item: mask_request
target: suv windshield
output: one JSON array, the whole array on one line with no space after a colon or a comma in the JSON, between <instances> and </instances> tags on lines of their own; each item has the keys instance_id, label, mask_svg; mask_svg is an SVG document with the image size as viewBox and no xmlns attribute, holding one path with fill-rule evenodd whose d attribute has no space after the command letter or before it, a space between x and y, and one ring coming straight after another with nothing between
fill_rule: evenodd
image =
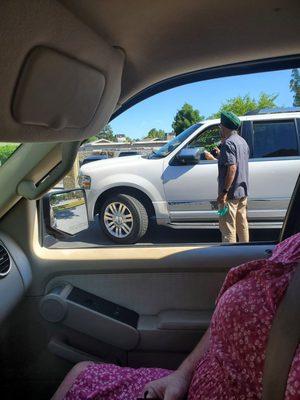
<instances>
[{"instance_id":1,"label":"suv windshield","mask_svg":"<svg viewBox=\"0 0 300 400\"><path fill-rule=\"evenodd\" d=\"M174 138L159 149L153 151L149 158L162 158L167 156L168 155L182 143L194 132L203 124L199 123L194 125L193 125L188 128L182 132L177 136L174 137Z\"/></svg>"},{"instance_id":2,"label":"suv windshield","mask_svg":"<svg viewBox=\"0 0 300 400\"><path fill-rule=\"evenodd\" d=\"M2 143L4 142L0 143L0 167L6 162L17 149L22 144L18 143Z\"/></svg>"}]
</instances>

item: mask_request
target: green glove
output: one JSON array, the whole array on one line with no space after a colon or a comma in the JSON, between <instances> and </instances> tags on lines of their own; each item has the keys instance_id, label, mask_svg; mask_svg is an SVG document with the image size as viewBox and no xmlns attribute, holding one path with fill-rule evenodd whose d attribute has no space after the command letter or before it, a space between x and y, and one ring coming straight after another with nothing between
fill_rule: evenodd
<instances>
[{"instance_id":1,"label":"green glove","mask_svg":"<svg viewBox=\"0 0 300 400\"><path fill-rule=\"evenodd\" d=\"M218 210L217 213L219 216L225 216L228 212L229 208L227 204L225 204L225 206L221 209Z\"/></svg>"}]
</instances>

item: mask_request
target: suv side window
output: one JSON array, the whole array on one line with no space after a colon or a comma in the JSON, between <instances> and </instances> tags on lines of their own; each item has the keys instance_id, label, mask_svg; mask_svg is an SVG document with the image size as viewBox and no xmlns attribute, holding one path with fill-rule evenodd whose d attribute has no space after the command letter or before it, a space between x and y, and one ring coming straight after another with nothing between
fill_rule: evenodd
<instances>
[{"instance_id":1,"label":"suv side window","mask_svg":"<svg viewBox=\"0 0 300 400\"><path fill-rule=\"evenodd\" d=\"M297 132L294 120L289 121L281 121L271 122L267 121L261 122L253 122L253 158L283 157L299 156Z\"/></svg>"},{"instance_id":2,"label":"suv side window","mask_svg":"<svg viewBox=\"0 0 300 400\"><path fill-rule=\"evenodd\" d=\"M187 146L189 148L200 148L202 154L205 150L211 153L215 156L214 152L214 148L219 146L221 142L220 135L220 129L218 125L214 125L210 127L209 127L202 132L193 139ZM201 160L206 158L201 156Z\"/></svg>"}]
</instances>

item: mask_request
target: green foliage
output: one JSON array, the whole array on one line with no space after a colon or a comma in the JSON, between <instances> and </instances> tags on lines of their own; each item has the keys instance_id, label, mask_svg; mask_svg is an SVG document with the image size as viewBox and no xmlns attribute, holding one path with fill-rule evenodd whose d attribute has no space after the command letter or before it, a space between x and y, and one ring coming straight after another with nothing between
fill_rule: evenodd
<instances>
[{"instance_id":1,"label":"green foliage","mask_svg":"<svg viewBox=\"0 0 300 400\"><path fill-rule=\"evenodd\" d=\"M77 200L75 201L79 200L77 199L83 200L83 196L81 191L79 190L73 190L68 192L62 193L51 193L49 201L51 206L59 204L61 202Z\"/></svg>"},{"instance_id":2,"label":"green foliage","mask_svg":"<svg viewBox=\"0 0 300 400\"><path fill-rule=\"evenodd\" d=\"M100 139L105 139L113 142L117 142L117 139L110 125L108 124L98 133L97 134L92 136L85 141L87 143L93 142Z\"/></svg>"},{"instance_id":3,"label":"green foliage","mask_svg":"<svg viewBox=\"0 0 300 400\"><path fill-rule=\"evenodd\" d=\"M194 148L200 147L210 152L216 147L220 144L221 140L220 131L219 127L213 126L204 131L202 134L197 136L189 145L189 147Z\"/></svg>"},{"instance_id":4,"label":"green foliage","mask_svg":"<svg viewBox=\"0 0 300 400\"><path fill-rule=\"evenodd\" d=\"M165 135L165 131L164 131L160 129L152 128L148 133L146 137L148 139L156 139L154 138L164 139Z\"/></svg>"},{"instance_id":5,"label":"green foliage","mask_svg":"<svg viewBox=\"0 0 300 400\"><path fill-rule=\"evenodd\" d=\"M96 136L100 137L98 138L106 136L105 138L110 136L114 134L113 133L112 129L110 125L106 125Z\"/></svg>"},{"instance_id":6,"label":"green foliage","mask_svg":"<svg viewBox=\"0 0 300 400\"><path fill-rule=\"evenodd\" d=\"M220 133L220 129L217 127L210 127L212 128L206 130L200 137L201 144L205 149L206 150L210 152L216 147L220 144L221 138Z\"/></svg>"},{"instance_id":7,"label":"green foliage","mask_svg":"<svg viewBox=\"0 0 300 400\"><path fill-rule=\"evenodd\" d=\"M176 135L176 136L186 129L198 122L204 119L204 116L200 115L199 110L193 108L191 104L185 103L180 110L178 110L174 118L174 120L172 124L172 127Z\"/></svg>"},{"instance_id":8,"label":"green foliage","mask_svg":"<svg viewBox=\"0 0 300 400\"><path fill-rule=\"evenodd\" d=\"M249 94L243 96L239 96L226 100L221 106L218 112L210 116L209 118L219 118L222 111L231 111L240 116L241 116L250 111L253 111L265 108L271 108L276 107L275 99L279 96L276 94L269 94L262 92L258 99L251 98Z\"/></svg>"},{"instance_id":9,"label":"green foliage","mask_svg":"<svg viewBox=\"0 0 300 400\"><path fill-rule=\"evenodd\" d=\"M0 165L3 165L6 161L14 152L19 146L19 144L0 144Z\"/></svg>"},{"instance_id":10,"label":"green foliage","mask_svg":"<svg viewBox=\"0 0 300 400\"><path fill-rule=\"evenodd\" d=\"M88 143L93 142L99 139L97 136L93 136L89 137L88 139L86 139L85 143Z\"/></svg>"},{"instance_id":11,"label":"green foliage","mask_svg":"<svg viewBox=\"0 0 300 400\"><path fill-rule=\"evenodd\" d=\"M98 139L105 139L113 142L117 142L117 139L113 132L113 131L110 125L109 124L105 126L99 133L95 135L97 138Z\"/></svg>"},{"instance_id":12,"label":"green foliage","mask_svg":"<svg viewBox=\"0 0 300 400\"><path fill-rule=\"evenodd\" d=\"M300 74L298 69L296 68L297 69L292 69L292 74L289 87L292 92L294 92L294 98L293 105L296 106L300 106Z\"/></svg>"}]
</instances>

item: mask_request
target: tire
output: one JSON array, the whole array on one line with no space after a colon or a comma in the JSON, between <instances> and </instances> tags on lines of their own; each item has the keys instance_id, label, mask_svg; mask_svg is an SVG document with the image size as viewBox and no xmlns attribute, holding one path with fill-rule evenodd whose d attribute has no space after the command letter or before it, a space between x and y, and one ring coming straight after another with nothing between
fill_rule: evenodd
<instances>
[{"instance_id":1,"label":"tire","mask_svg":"<svg viewBox=\"0 0 300 400\"><path fill-rule=\"evenodd\" d=\"M114 194L104 202L99 213L100 225L102 230L109 239L119 244L134 244L144 236L148 228L149 220L147 212L143 204L136 198L126 194Z\"/></svg>"}]
</instances>

